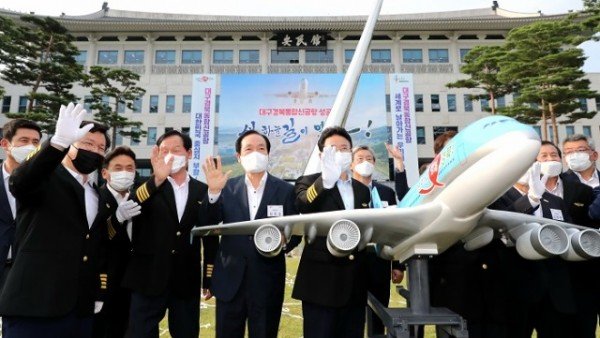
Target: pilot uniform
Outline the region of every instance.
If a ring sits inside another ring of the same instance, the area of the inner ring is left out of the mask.
[[[292,297],[302,301],[304,322],[304,337],[309,338],[321,337],[326,338],[342,337],[346,338],[363,337],[367,294],[367,273],[365,252],[356,250],[346,257],[335,257],[327,250],[326,237],[316,236],[311,244],[306,243],[301,257],[293,290]],[[320,173],[297,178],[295,189],[297,210],[302,213],[311,213],[338,210],[368,208],[370,201],[370,192],[368,187],[356,180],[349,178],[345,181],[339,180],[333,188],[325,190]]]

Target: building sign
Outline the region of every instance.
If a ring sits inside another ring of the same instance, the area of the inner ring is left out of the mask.
[[[202,170],[202,164],[207,156],[212,156],[214,148],[215,120],[216,94],[216,75],[212,74],[200,74],[193,76],[192,101],[190,128],[190,136],[192,139],[192,157],[189,163],[188,171],[192,177],[205,182],[204,172]]]
[[[413,79],[412,74],[390,74],[390,94],[392,121],[392,139],[393,145],[399,147],[402,151],[404,159],[407,176],[408,185],[412,187],[419,179],[418,167],[417,143],[415,109],[413,89]]]
[[[300,49],[325,50],[327,49],[327,33],[321,32],[312,32],[295,31],[291,32],[280,32],[276,33],[277,45],[277,50],[296,50]]]

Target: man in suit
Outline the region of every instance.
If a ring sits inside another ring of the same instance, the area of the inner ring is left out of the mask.
[[[371,180],[375,169],[376,158],[374,152],[369,146],[356,146],[352,152],[352,161],[351,168],[354,179],[369,187],[372,196],[371,203],[371,208],[380,208],[392,205],[396,205],[396,194],[394,190],[378,182]],[[390,292],[390,275],[393,283],[401,283],[403,279],[405,267],[397,261],[391,262],[378,256],[376,245],[368,245],[366,249],[366,256],[368,272],[368,291],[376,297],[385,306],[389,306]],[[404,174],[404,182],[406,182],[403,163],[400,151],[390,146],[386,145],[389,153],[394,157],[395,167],[395,175],[402,173]],[[384,327],[382,322],[376,315],[373,320],[370,334],[374,335],[379,334],[384,334]],[[397,191],[398,199],[402,199],[408,189]],[[395,177],[399,182],[402,178]]]
[[[294,236],[281,252],[274,257],[266,257],[257,252],[252,236],[222,236],[217,254],[211,287],[212,294],[217,298],[216,313],[216,338],[243,338],[247,321],[249,338],[277,338],[285,286],[285,254],[300,242],[300,237]],[[209,188],[210,212],[217,221],[227,223],[297,214],[294,204],[294,194],[292,185],[269,174],[267,170],[271,144],[267,137],[254,130],[250,130],[241,134],[235,142],[236,156],[246,174],[228,180],[227,175],[222,172],[220,159],[207,158],[203,167]]]
[[[3,285],[12,264],[12,247],[15,233],[16,201],[13,195],[10,193],[8,181],[11,174],[39,144],[42,136],[41,129],[35,122],[23,119],[15,119],[5,124],[2,129],[4,138],[0,141],[0,145],[6,154],[6,158],[2,166],[2,176],[0,182],[0,290]]]
[[[121,286],[131,249],[131,218],[140,214],[140,206],[135,202],[129,199],[129,192],[135,180],[136,158],[135,153],[127,146],[119,146],[114,149],[106,156],[101,174],[106,183],[100,189],[101,200],[117,212],[112,216],[107,228],[109,241],[108,243],[107,270],[111,280],[108,286],[107,297],[101,312],[96,315],[94,321],[94,338],[121,338],[125,336],[129,320],[130,290]]]
[[[154,173],[146,182],[136,189],[134,198],[142,207],[142,213],[133,219],[131,256],[125,275],[123,284],[132,290],[130,312],[130,328],[132,337],[159,337],[158,326],[168,308],[169,331],[173,337],[198,337],[199,325],[200,287],[209,288],[215,252],[219,240],[215,237],[192,237],[190,233],[193,227],[212,223],[205,210],[207,203],[207,186],[189,176],[186,167],[192,153],[190,137],[176,130],[165,132],[157,141],[157,145],[153,148],[151,160]],[[204,279],[201,278],[201,241],[204,248]]]
[[[343,337],[348,338],[363,337],[367,294],[367,270],[364,250],[360,251],[356,250],[346,257],[336,257],[327,250],[326,237],[316,236],[311,243],[306,243],[301,257],[293,290],[292,297],[302,301],[304,338],[325,337]],[[370,192],[367,186],[351,178],[349,170],[352,159],[352,140],[347,131],[339,126],[324,129],[318,141],[318,147],[321,152],[321,173],[298,177],[295,188],[297,210],[302,213],[369,208]]]
[[[106,238],[106,220],[114,211],[100,203],[97,190],[88,179],[89,174],[100,167],[104,158],[105,150],[110,144],[105,127],[91,122],[82,122],[85,112],[80,105],[61,106],[54,136],[24,162],[10,177],[10,189],[17,202],[17,225],[13,250],[14,264],[0,296],[0,312],[4,317],[7,337],[92,337],[92,315],[102,308],[102,298],[108,282],[106,274],[101,272]]]

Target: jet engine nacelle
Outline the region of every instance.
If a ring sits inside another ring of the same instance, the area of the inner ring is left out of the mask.
[[[272,257],[276,256],[281,252],[282,246],[282,235],[280,230],[275,225],[271,224],[264,224],[258,228],[255,232],[254,237],[254,243],[258,252],[262,255],[266,257]]]
[[[342,219],[335,222],[329,230],[327,237],[327,248],[332,255],[338,257],[344,257],[350,254],[359,244],[361,237],[361,233],[359,227],[352,221]]]
[[[519,254],[523,257],[530,260],[538,260],[547,258],[553,256],[564,254],[569,248],[569,237],[564,229],[556,225],[548,224],[541,225],[537,224],[527,224],[528,229],[518,236],[516,242],[516,248]]]
[[[600,257],[600,234],[598,231],[590,229],[581,230],[581,231],[571,228],[566,230],[568,232],[570,245],[567,251],[560,256],[564,259],[571,261],[581,261]]]

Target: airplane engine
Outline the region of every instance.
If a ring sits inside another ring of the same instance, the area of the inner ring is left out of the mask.
[[[538,225],[536,224],[531,226],[531,228],[518,237],[516,243],[516,249],[521,256],[527,259],[534,260],[538,260],[565,253],[569,247],[569,241],[567,233],[564,229],[558,226],[550,224]]]
[[[275,226],[271,224],[264,224],[255,231],[254,238],[254,243],[258,252],[262,255],[266,257],[272,257],[276,256],[281,252],[282,246],[282,235],[279,229]]]
[[[580,261],[600,257],[600,234],[597,230],[587,229],[581,231],[571,228],[566,230],[569,235],[570,246],[568,250],[560,256],[567,261]]]
[[[327,248],[331,254],[337,257],[344,257],[350,254],[359,244],[361,237],[361,232],[357,225],[351,221],[342,219],[335,222],[331,227],[328,233],[327,240]]]

